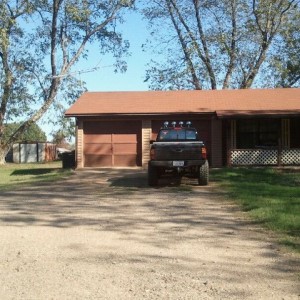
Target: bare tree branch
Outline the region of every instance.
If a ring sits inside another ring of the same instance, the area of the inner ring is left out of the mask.
[[[176,31],[184,53],[188,67],[190,71],[191,72],[193,85],[194,85],[196,90],[201,90],[202,88],[199,80],[196,74],[196,72],[189,52],[187,48],[187,45],[178,26],[174,17],[173,10],[168,0],[167,2],[168,10],[171,17],[171,19]]]
[[[235,61],[237,55],[236,50],[237,27],[236,15],[237,13],[237,7],[236,0],[231,1],[231,22],[232,26],[231,35],[231,44],[229,50],[229,63],[227,69],[227,70],[223,84],[223,89],[225,89],[229,88],[230,80],[234,69]]]
[[[212,66],[212,64],[210,58],[208,47],[202,25],[200,14],[200,1],[198,0],[194,0],[193,3],[194,3],[196,19],[201,42],[204,50],[205,56],[205,64],[207,68],[211,84],[211,88],[214,89],[218,88],[217,87],[216,80]]]
[[[262,42],[261,40],[260,50],[259,54],[255,62],[250,69],[248,73],[242,82],[239,88],[250,88],[260,68],[266,57],[267,52],[281,24],[283,18],[286,12],[288,12],[292,5],[295,1],[290,1],[286,7],[282,7],[284,2],[281,0],[276,10],[269,8],[268,12],[266,15],[266,19],[265,28],[262,28],[260,24],[260,17],[256,9],[256,0],[252,0],[253,15],[255,16],[256,24],[261,34]],[[279,14],[279,19],[276,25],[275,18]],[[270,17],[272,12],[273,16]],[[269,21],[271,17],[272,21]]]
[[[134,1],[112,1],[106,6],[98,0],[98,4],[90,1],[83,2],[90,9],[84,9],[85,7],[70,6],[68,11],[64,10],[66,0],[32,1],[16,1],[9,2],[8,6],[1,7],[5,14],[0,18],[7,28],[0,28],[0,57],[6,85],[2,88],[0,112],[0,165],[4,160],[4,153],[9,145],[15,141],[30,125],[40,119],[43,114],[48,110],[55,100],[59,92],[65,89],[72,98],[80,90],[76,87],[68,91],[62,84],[63,80],[68,82],[65,75],[69,73],[72,67],[81,57],[88,42],[93,40],[94,36],[107,51],[114,49],[117,58],[127,51],[127,45],[115,40],[116,35],[107,34],[112,22],[118,18],[118,12],[131,5]],[[24,93],[24,100],[35,99],[37,95],[41,104],[40,108],[32,112],[31,116],[10,136],[9,140],[2,143],[1,137],[3,130],[7,105],[10,100],[16,101],[13,91],[13,71],[24,75],[25,82],[17,78],[19,88],[26,90],[27,79],[30,85],[34,79],[37,89],[31,93]],[[20,27],[17,19],[24,14],[24,17],[33,16],[40,16],[42,23],[36,25],[35,37],[41,44],[35,44],[34,49],[19,48],[23,51],[19,56],[19,61],[14,62],[9,51],[17,54],[15,47],[18,41],[24,42],[23,47],[32,39],[32,33]],[[46,71],[48,67],[41,56],[49,54],[50,72]],[[41,65],[30,69],[29,65],[38,61],[34,55],[40,57]],[[11,20],[15,18],[13,22],[9,22],[10,26],[14,26],[13,30],[7,24],[7,18]],[[15,64],[16,68],[10,70],[10,64]],[[87,18],[81,18],[82,14],[87,12]],[[7,40],[3,40],[5,33]],[[100,35],[103,29],[104,35]],[[42,94],[37,94],[41,90]],[[51,75],[49,81],[49,72]]]
[[[207,47],[206,40],[202,30],[202,26],[200,20],[199,10],[195,11],[199,19],[197,20],[199,21],[198,25],[200,36],[201,41],[204,51],[204,55],[202,52],[199,46],[197,39],[188,25],[180,12],[176,3],[174,0],[170,0],[170,2],[175,10],[181,23],[187,32],[189,37],[191,40],[193,46],[197,52],[197,54],[200,59],[205,65],[207,69],[209,76],[211,84],[211,89],[216,89],[216,82],[215,77],[212,66],[210,60],[209,53]],[[197,0],[193,3],[198,2]],[[199,4],[194,4],[197,5]]]

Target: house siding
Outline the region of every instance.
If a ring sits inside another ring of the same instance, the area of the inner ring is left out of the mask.
[[[222,160],[223,162],[222,153],[222,120],[212,119],[211,126],[211,166],[214,167],[222,167]]]
[[[152,133],[151,124],[152,123],[151,120],[143,120],[142,123],[142,164],[143,168],[146,168],[150,159],[150,141]]]
[[[83,130],[83,121],[79,120],[77,125],[76,132],[77,139],[76,140],[76,167],[78,168],[82,168],[84,167],[83,154],[84,149],[83,148],[83,141],[84,137]]]
[[[141,116],[133,116],[129,121],[128,116],[124,117],[113,116],[97,117],[82,117],[77,119],[76,136],[76,168],[83,168],[87,165],[85,161],[84,146],[87,141],[87,137],[84,130],[86,122],[94,122],[96,128],[98,123],[109,122],[121,129],[126,126],[131,122],[136,124],[134,132],[137,136],[137,141],[136,166],[141,166],[146,169],[150,156],[150,140],[155,139],[158,131],[165,120],[191,120],[193,125],[198,131],[200,139],[203,140],[208,150],[208,159],[211,167],[221,167],[225,165],[273,165],[281,164],[286,165],[290,164],[299,165],[300,142],[299,137],[299,132],[300,118],[280,118],[281,127],[278,138],[280,139],[280,147],[283,152],[280,155],[263,149],[259,151],[256,149],[238,149],[237,132],[237,124],[241,118],[221,119],[214,115],[204,115],[202,116],[190,114],[188,116],[184,115]],[[253,159],[253,155],[261,157],[260,159]],[[273,159],[274,154],[278,160]],[[94,139],[98,139],[97,134]],[[127,165],[132,167],[132,164]],[[278,120],[279,118],[273,118]]]

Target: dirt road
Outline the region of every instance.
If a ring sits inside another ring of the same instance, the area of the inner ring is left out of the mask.
[[[176,186],[176,182],[165,181],[159,188],[147,188],[145,172],[138,170],[121,171],[117,170],[92,170],[88,172],[77,172],[68,179],[58,183],[50,183],[1,193],[0,198],[1,215],[0,220],[0,299],[269,299],[300,299],[300,289],[299,280],[300,264],[296,256],[287,255],[280,251],[264,232],[249,222],[244,220],[233,206],[223,201],[213,185],[205,188],[196,186],[192,183]]]

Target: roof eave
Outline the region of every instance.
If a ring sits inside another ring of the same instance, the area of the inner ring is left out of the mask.
[[[269,117],[274,117],[278,118],[289,117],[299,117],[300,115],[300,110],[298,111],[285,111],[279,110],[281,111],[217,111],[216,113],[218,118],[222,119],[237,118],[250,118]]]
[[[215,112],[205,112],[180,111],[176,112],[166,112],[146,113],[81,113],[83,114],[75,113],[65,113],[65,117],[98,117],[117,116],[156,116],[175,115],[192,115],[190,114],[197,115],[215,115]]]

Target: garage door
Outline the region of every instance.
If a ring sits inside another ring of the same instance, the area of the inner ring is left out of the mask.
[[[84,167],[103,167],[126,166],[137,166],[141,165],[141,122],[136,121],[136,122],[129,121],[123,122],[101,121],[103,122],[84,122]]]

